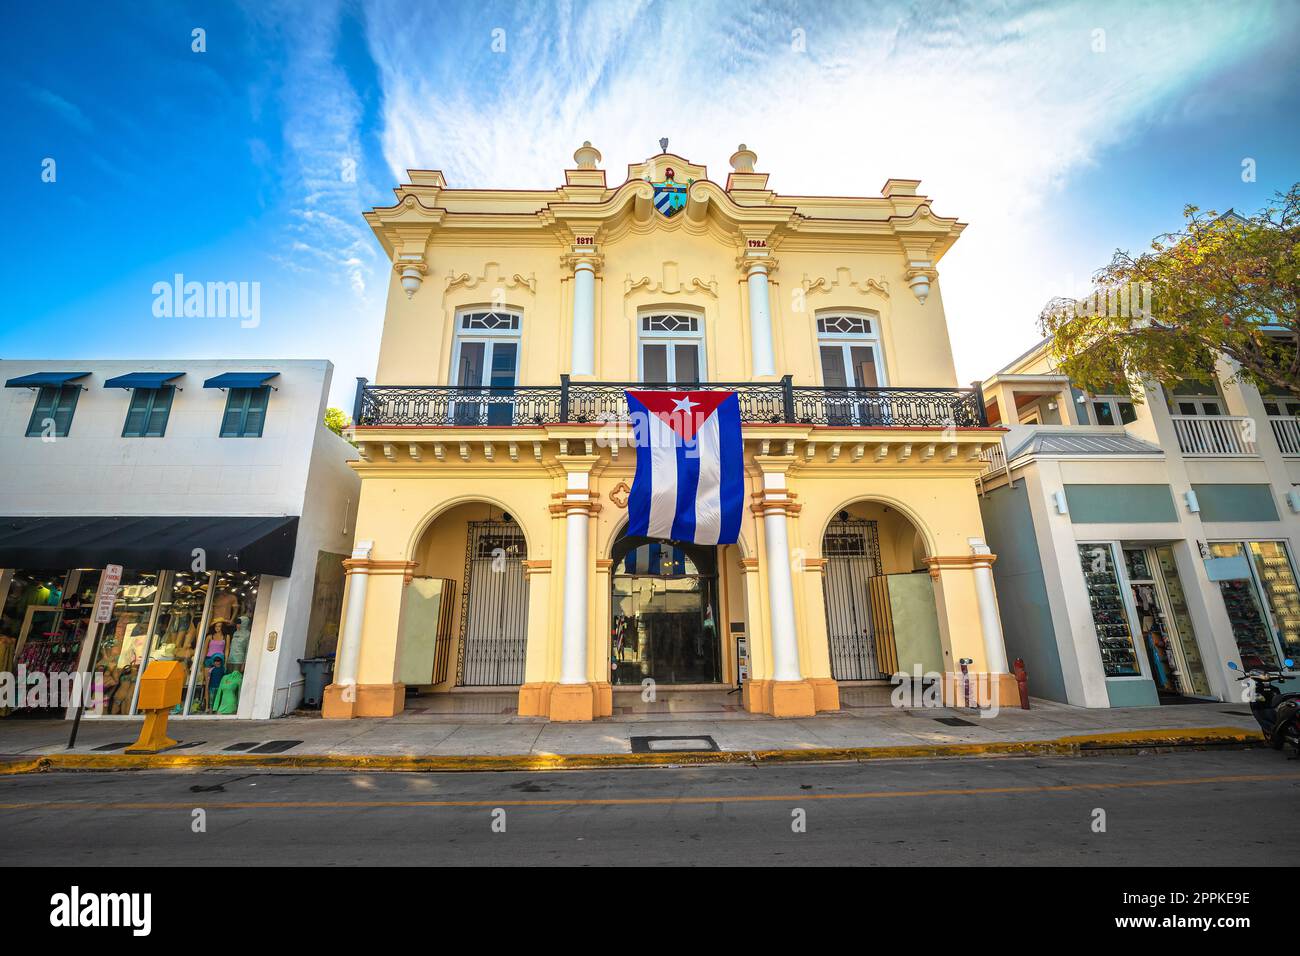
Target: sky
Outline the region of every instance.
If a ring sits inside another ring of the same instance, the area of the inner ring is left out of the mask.
[[[970,224],[939,269],[959,380],[984,378],[1038,341],[1036,315],[1051,296],[1079,294],[1116,248],[1137,250],[1181,222],[1184,205],[1254,212],[1300,176],[1300,1],[1150,2],[660,2],[625,0],[543,3],[316,0],[312,2],[4,2],[0,4],[0,195],[15,227],[0,234],[0,276],[8,293],[0,328],[2,358],[328,358],[336,364],[331,403],[350,410],[355,377],[374,378],[390,265],[360,214],[391,199],[407,168],[441,168],[452,187],[554,188],[584,139],[599,147],[612,186],[628,164],[657,153],[659,138],[722,182],[737,143],[747,143],[778,194],[876,195],[889,177],[920,179],[937,212]],[[155,287],[179,274],[187,281],[258,283],[257,318],[161,316]]]

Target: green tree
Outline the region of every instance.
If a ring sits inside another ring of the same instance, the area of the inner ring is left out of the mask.
[[[329,430],[351,442],[350,438],[345,434],[345,429],[349,428],[352,424],[350,417],[341,409],[334,407],[328,407],[324,416],[323,423]]]
[[[1270,394],[1300,395],[1300,249],[1300,184],[1296,184],[1269,206],[1249,218],[1186,207],[1183,230],[1157,237],[1148,251],[1136,256],[1117,250],[1110,263],[1093,277],[1091,296],[1082,301],[1058,298],[1049,302],[1038,317],[1042,333],[1051,338],[1050,353],[1058,368],[1079,386],[1095,393],[1113,392],[1116,382],[1151,378],[1169,387],[1181,380],[1210,378],[1219,355],[1232,360],[1239,366],[1235,376]]]

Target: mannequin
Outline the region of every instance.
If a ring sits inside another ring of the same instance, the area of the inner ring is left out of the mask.
[[[238,619],[238,624],[230,643],[229,662],[232,666],[241,666],[245,663],[247,651],[251,636],[250,627],[250,617],[242,614]]]

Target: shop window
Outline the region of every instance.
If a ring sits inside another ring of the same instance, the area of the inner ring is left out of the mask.
[[[269,385],[252,388],[233,388],[229,389],[219,437],[261,437],[263,430],[270,393]]]
[[[1119,579],[1112,546],[1108,544],[1078,544],[1078,550],[1098,639],[1104,672],[1107,677],[1134,677],[1141,675],[1124,598]]]
[[[187,693],[190,685],[209,592],[210,573],[174,572],[165,576],[158,604],[158,610],[149,657],[150,661],[176,660],[185,668]],[[183,702],[175,710],[179,713],[183,708]]]
[[[27,676],[27,685],[15,689],[24,699],[31,684],[39,680],[50,690],[61,684],[58,675],[75,673],[89,625],[99,574],[98,570],[74,570],[70,572],[38,572],[18,570],[14,572],[0,618],[0,672],[16,673],[20,664]],[[57,714],[69,701],[49,699],[51,707],[43,709],[45,715]],[[23,713],[43,713],[23,708]]]
[[[121,437],[163,437],[169,416],[175,389],[168,384],[157,388],[137,388],[133,390],[131,400]]]
[[[148,639],[159,594],[159,573],[125,570],[122,576],[117,598],[109,622],[101,626],[98,658],[92,669],[103,673],[105,698],[103,712],[112,715],[126,715],[133,711],[138,679],[148,648]]]
[[[208,619],[194,658],[192,685],[187,714],[235,714],[238,709],[248,654],[260,580],[258,575],[245,572],[216,571]]]
[[[39,389],[36,400],[26,433],[26,437],[67,437],[71,422],[82,387],[74,384],[61,386],[44,386]]]
[[[1285,659],[1300,660],[1300,592],[1285,544],[1278,541],[1250,542],[1249,547],[1255,571],[1274,622],[1274,630]]]
[[[1280,665],[1275,644],[1271,636],[1268,616],[1260,589],[1247,568],[1241,577],[1218,581],[1231,629],[1241,658],[1240,664],[1247,670],[1254,668],[1275,669]],[[1245,558],[1248,549],[1240,542],[1212,542],[1209,547],[1215,558]]]

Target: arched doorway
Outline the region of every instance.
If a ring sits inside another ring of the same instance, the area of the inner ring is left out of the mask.
[[[660,684],[720,684],[722,656],[719,629],[717,548],[639,537],[628,537],[620,533],[611,550],[611,682],[616,685],[637,685],[649,678]]]
[[[942,651],[933,584],[926,566],[924,540],[910,520],[896,509],[878,502],[860,501],[834,514],[822,537],[824,597],[828,645],[832,677],[840,681],[880,680],[920,663],[925,670],[941,669]]]
[[[511,514],[489,502],[462,502],[438,515],[424,531],[415,547],[417,566],[410,584],[404,590],[400,630],[399,677],[410,686],[446,690],[459,686],[472,687],[516,686],[523,683],[527,643],[528,590],[524,569],[529,550],[523,530]]]

